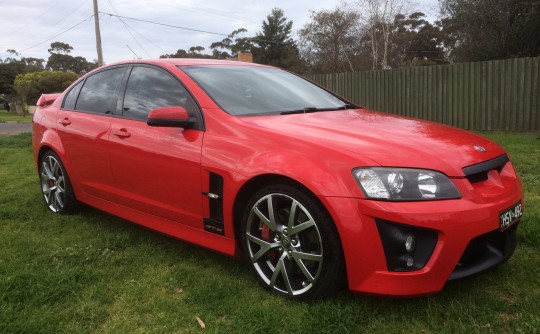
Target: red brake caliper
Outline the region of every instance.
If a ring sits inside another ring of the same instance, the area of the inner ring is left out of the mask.
[[[274,234],[265,223],[264,225],[263,223],[261,231],[261,235],[262,239],[269,242],[273,242]],[[276,250],[272,249],[273,250],[268,251],[267,256],[268,260],[273,261],[277,260],[277,254]]]

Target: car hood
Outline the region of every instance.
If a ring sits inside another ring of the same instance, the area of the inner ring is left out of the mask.
[[[312,149],[348,151],[367,158],[382,166],[420,168],[438,170],[450,176],[463,176],[462,168],[496,157],[506,152],[499,145],[482,137],[466,131],[436,123],[402,117],[364,109],[326,112],[242,118],[246,125],[302,141],[309,143]],[[365,159],[359,163],[371,163]],[[485,151],[476,148],[474,146],[481,146]]]

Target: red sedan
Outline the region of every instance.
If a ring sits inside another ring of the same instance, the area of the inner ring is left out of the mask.
[[[480,136],[440,124],[400,117],[364,109],[294,74],[269,66],[217,60],[166,59],[124,62],[102,67],[80,78],[62,94],[43,95],[33,119],[33,149],[46,207],[60,215],[76,210],[80,202],[172,236],[230,255],[246,258],[263,286],[279,294],[300,299],[323,297],[346,284],[353,291],[399,296],[426,294],[441,290],[447,281],[473,275],[509,259],[516,246],[516,229],[522,215],[523,188],[504,148]]]

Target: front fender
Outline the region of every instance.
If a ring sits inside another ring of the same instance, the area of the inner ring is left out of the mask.
[[[300,140],[292,141],[288,138],[281,137],[267,138],[258,137],[251,140],[245,137],[230,137],[217,136],[207,133],[205,135],[201,161],[203,168],[208,168],[218,171],[225,171],[236,176],[236,183],[243,183],[260,175],[271,174],[280,175],[295,180],[303,185],[318,196],[365,198],[352,175],[352,169],[358,166],[378,164],[354,153],[304,142]]]
[[[354,197],[363,198],[364,196],[354,180],[352,174],[352,170],[357,162],[352,159],[326,154],[310,154],[307,152],[300,152],[293,149],[270,150],[257,153],[239,160],[234,169],[235,172],[249,179],[256,177],[263,174],[272,174],[284,176],[294,180],[305,186],[313,193],[318,196],[333,197]]]

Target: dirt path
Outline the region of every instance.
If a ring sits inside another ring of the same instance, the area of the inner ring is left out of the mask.
[[[32,123],[0,123],[0,135],[13,135],[22,133],[27,132],[32,132]]]

